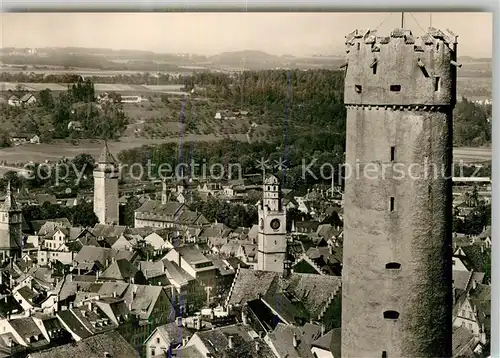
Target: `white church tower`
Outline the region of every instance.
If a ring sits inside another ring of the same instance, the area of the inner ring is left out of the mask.
[[[17,204],[12,193],[10,180],[7,185],[6,194],[4,202],[0,204],[0,259],[2,262],[10,258],[20,257],[22,246],[22,212],[20,208]]]
[[[258,270],[266,271],[270,271],[282,273],[284,268],[287,248],[286,229],[286,210],[282,203],[280,186],[277,178],[272,175],[264,180],[263,193],[263,199],[258,205],[259,226],[258,237]]]
[[[94,211],[98,219],[100,224],[110,224],[119,225],[119,201],[118,184],[119,170],[118,163],[109,150],[106,142],[93,172],[94,182]]]

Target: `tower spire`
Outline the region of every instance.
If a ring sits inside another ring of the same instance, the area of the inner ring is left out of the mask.
[[[11,185],[11,181],[9,180],[7,184],[6,191],[6,196],[4,201],[4,205],[3,205],[5,209],[16,209],[17,207],[13,194]]]

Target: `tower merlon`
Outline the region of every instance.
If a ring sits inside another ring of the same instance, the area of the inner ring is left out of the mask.
[[[457,62],[457,36],[449,30],[444,31],[434,28],[429,28],[426,33],[419,37],[414,36],[412,32],[406,29],[396,28],[387,36],[379,36],[376,30],[355,30],[346,36],[346,44],[347,62],[341,67],[346,68],[344,99],[345,104],[362,106],[369,105],[397,105],[410,106],[415,105],[454,106],[456,99],[456,69],[462,65]]]

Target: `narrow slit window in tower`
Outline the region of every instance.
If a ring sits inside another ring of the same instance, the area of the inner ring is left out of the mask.
[[[358,93],[362,93],[362,86],[360,85],[355,85],[355,91]]]
[[[383,315],[385,319],[390,319],[395,320],[399,318],[399,313],[395,311],[389,310],[384,312]]]
[[[360,44],[358,41],[357,46],[357,50],[360,50]]]
[[[377,64],[375,63],[372,67],[373,74],[375,75],[377,72]]]
[[[440,90],[441,84],[440,77],[435,77],[434,80],[434,90],[437,92],[441,91]]]
[[[399,92],[401,89],[401,85],[391,85],[390,87],[390,91],[395,92]]]
[[[387,353],[388,352],[384,351],[382,353],[382,358],[387,358]]]
[[[396,198],[392,197],[390,199],[390,212],[394,212],[395,206],[395,199]]]
[[[391,152],[390,157],[391,159],[389,160],[394,161],[395,159],[395,146],[391,146]]]

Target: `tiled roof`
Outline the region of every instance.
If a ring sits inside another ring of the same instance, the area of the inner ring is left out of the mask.
[[[1,317],[5,318],[9,316],[7,315],[24,312],[22,307],[18,302],[12,295],[5,295],[0,301],[0,317]]]
[[[121,236],[125,231],[127,227],[126,226],[112,225],[100,224],[96,224],[92,230],[91,231],[92,234],[97,237],[109,238],[117,238]]]
[[[474,337],[473,333],[463,326],[454,328],[452,336],[452,348],[453,356],[455,357],[469,346],[471,342]]]
[[[37,352],[31,354],[31,358],[61,358],[74,357],[97,358],[102,358],[105,351],[112,357],[135,358],[139,358],[140,354],[116,331],[110,331],[84,339],[82,341],[53,348],[45,351]]]
[[[268,336],[280,357],[286,356],[290,358],[314,358],[313,354],[312,354],[310,345],[305,342],[304,338],[301,334],[300,328],[280,323],[279,322],[274,331],[268,334]],[[298,342],[297,347],[294,347],[293,342],[294,333]]]
[[[139,270],[132,264],[128,260],[124,259],[120,259],[115,261],[104,271],[100,277],[103,279],[108,279],[123,280],[127,279],[134,278]]]
[[[161,261],[139,261],[138,264],[139,269],[141,270],[147,279],[160,276],[165,275],[163,262]]]
[[[233,305],[242,305],[248,301],[256,299],[260,295],[265,295],[271,286],[278,278],[278,274],[274,272],[260,271],[249,269],[241,269],[235,279],[234,286],[228,301],[228,304]]]
[[[184,205],[184,204],[177,202],[168,202],[163,205],[161,201],[153,200],[147,200],[143,205],[136,210],[136,212],[143,213],[151,213],[160,216],[168,217],[173,218],[175,214],[179,212]]]
[[[74,315],[70,310],[63,310],[58,312],[57,311],[57,315],[62,322],[75,334],[81,338],[86,338],[91,336],[92,334]]]
[[[176,357],[197,358],[205,358],[205,355],[200,352],[196,347],[195,345],[190,345],[192,346],[186,346],[176,349],[173,350],[173,354],[174,353]]]
[[[110,248],[106,248],[90,246],[83,246],[81,250],[77,254],[74,260],[78,263],[82,262],[91,263],[98,261],[101,265],[105,265],[107,258],[109,261],[113,257],[117,260],[122,259],[126,259],[131,261],[136,254],[132,251],[124,250],[115,250]]]
[[[118,163],[109,150],[107,143],[106,141],[100,155],[97,161],[97,163],[108,164],[116,164]]]
[[[211,261],[205,257],[194,245],[185,245],[175,248],[175,249],[179,254],[180,252],[181,257],[189,263],[191,264],[197,262],[195,263],[202,262],[206,262]]]
[[[185,271],[185,270],[180,267],[174,262],[169,261],[168,259],[167,259],[162,260],[162,261],[168,278],[172,280],[176,283],[180,285],[184,285],[191,281],[196,280],[191,276]]]
[[[34,321],[32,317],[13,319],[9,321],[10,324],[17,333],[28,343],[32,343],[31,337],[36,337],[38,341],[45,341],[45,343],[49,343],[46,339],[40,329]]]

